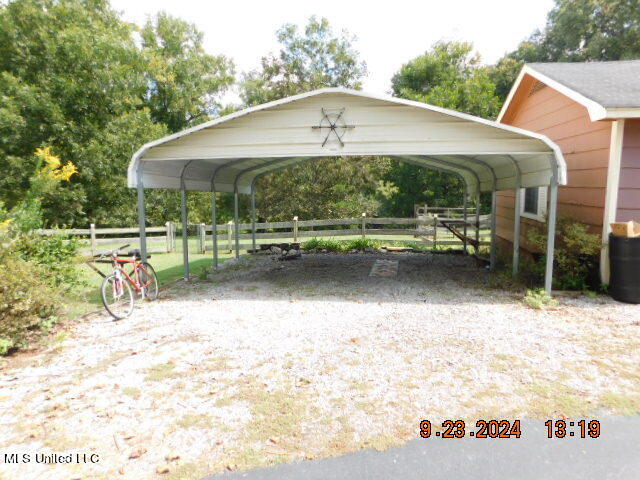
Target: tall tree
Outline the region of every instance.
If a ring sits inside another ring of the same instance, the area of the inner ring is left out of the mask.
[[[508,54],[500,60],[490,73],[498,87],[497,92],[502,98],[506,97],[523,63],[540,61],[546,62],[607,61],[640,58],[640,5],[638,0],[555,0],[555,5],[548,15],[546,27],[541,31],[536,31],[514,51]]]
[[[3,100],[0,125],[1,137],[8,140],[0,144],[0,167],[3,172],[0,182],[0,193],[9,207],[19,201],[27,186],[36,148],[50,145],[64,161],[71,161],[79,168],[79,174],[44,198],[45,215],[50,224],[84,222],[85,215],[100,217],[102,213],[123,206],[131,199],[122,180],[127,160],[115,154],[122,147],[118,143],[119,135],[115,135],[116,144],[101,142],[92,152],[106,158],[106,163],[87,152],[88,144],[102,140],[115,129],[132,135],[140,141],[164,132],[163,127],[155,127],[142,108],[142,100],[147,88],[143,70],[144,64],[132,36],[132,26],[121,21],[105,0],[15,0],[0,8],[0,96]],[[111,187],[115,178],[123,185],[113,197]]]
[[[327,19],[312,16],[304,29],[304,34],[300,33],[296,25],[286,24],[277,31],[276,35],[281,47],[278,54],[271,54],[262,58],[260,70],[246,74],[241,89],[241,97],[246,105],[251,106],[324,87],[344,87],[356,89],[361,88],[361,80],[366,74],[366,64],[359,59],[359,55],[353,46],[354,37],[343,31],[340,36],[334,35]]]
[[[27,190],[36,148],[48,146],[64,161],[70,161],[78,167],[78,173],[45,196],[42,203],[47,224],[85,225],[88,220],[107,225],[132,224],[135,220],[135,193],[126,187],[126,171],[131,156],[141,144],[203,119],[206,114],[215,113],[215,98],[230,81],[231,67],[227,59],[209,56],[202,51],[200,34],[191,26],[162,15],[144,29],[145,39],[141,48],[134,36],[135,26],[122,21],[118,13],[111,9],[108,0],[14,0],[0,7],[0,171],[0,200],[9,208],[19,203]],[[170,194],[153,192],[152,199]],[[154,221],[166,219],[166,212]]]
[[[428,51],[405,64],[394,76],[392,80],[393,93],[397,96],[463,112],[487,118],[495,116],[499,110],[500,102],[495,93],[495,85],[491,80],[485,67],[481,64],[479,54],[473,53],[472,44],[464,42],[438,42]],[[425,204],[433,206],[450,206],[462,204],[463,183],[455,176],[400,162],[393,160],[383,176],[387,188],[381,197],[382,202],[381,213],[392,216],[409,216],[413,214],[414,204]]]
[[[487,118],[493,117],[499,110],[500,103],[494,92],[495,86],[480,61],[480,56],[473,52],[472,44],[465,42],[437,42],[431,50],[403,65],[392,79],[392,88],[394,95],[405,98],[460,111]]]
[[[254,105],[324,87],[335,87],[360,88],[362,79],[366,73],[366,65],[360,59],[353,45],[354,38],[344,31],[339,35],[334,34],[327,20],[311,17],[301,33],[296,25],[287,24],[277,31],[277,38],[281,45],[280,52],[262,58],[261,70],[246,74],[241,87],[241,97],[247,106]],[[258,213],[261,217],[272,219],[290,219],[294,214],[304,218],[315,218],[358,215],[364,211],[374,212],[378,206],[373,197],[377,182],[372,174],[376,161],[372,159],[347,158],[319,158],[286,170],[263,177],[257,185]]]
[[[194,124],[208,120],[211,115],[217,115],[220,110],[219,96],[234,82],[233,62],[221,55],[217,56],[207,54],[203,47],[203,34],[193,25],[162,12],[147,22],[141,32],[143,49],[149,61],[147,74],[151,83],[146,102],[149,107],[154,121],[165,125],[172,133]]]

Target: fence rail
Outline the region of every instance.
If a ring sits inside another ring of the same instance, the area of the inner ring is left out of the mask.
[[[369,217],[311,220],[298,220],[296,216],[293,221],[277,222],[261,222],[255,224],[257,241],[291,239],[296,242],[300,239],[310,238],[354,236],[371,237],[408,236],[435,248],[439,245],[462,245],[461,241],[442,225],[442,222],[455,221],[458,229],[463,232],[462,208],[442,208],[451,217],[443,217],[436,215],[422,215],[418,218],[381,218]],[[84,237],[88,240],[91,253],[95,254],[98,246],[110,244],[139,243],[138,227],[116,228],[96,228],[95,224],[91,224],[89,229],[44,229],[37,232],[44,235],[60,234]],[[151,248],[162,246],[162,251],[171,252],[176,250],[178,233],[181,228],[180,223],[166,222],[165,226],[147,227],[145,231]],[[194,233],[188,236],[195,237],[197,250],[202,253],[212,249],[211,243],[212,224],[188,224]],[[225,224],[216,225],[218,246],[222,250],[235,251],[235,235],[236,227],[231,221]],[[478,226],[481,245],[488,245],[487,239],[490,227],[490,215],[482,215]],[[239,231],[239,239],[244,241],[252,239],[252,223],[241,223],[237,225]],[[475,216],[468,218],[466,226],[467,235],[475,238]],[[247,249],[248,245],[244,243],[240,249]]]

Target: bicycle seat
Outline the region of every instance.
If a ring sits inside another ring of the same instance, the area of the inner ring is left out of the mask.
[[[139,260],[142,258],[140,249],[133,249],[128,251],[127,250],[126,256],[130,256],[135,258],[135,259]],[[147,254],[147,258],[148,258],[152,255]]]

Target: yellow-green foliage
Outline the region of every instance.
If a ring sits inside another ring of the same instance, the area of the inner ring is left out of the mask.
[[[557,224],[557,229],[554,259],[554,283],[558,288],[583,290],[587,288],[589,275],[596,267],[596,259],[601,247],[601,241],[597,235],[589,233],[586,225],[566,217],[559,217]],[[533,246],[541,252],[546,252],[547,234],[547,224],[544,228],[534,227],[527,230],[527,242]],[[528,266],[540,277],[544,272],[544,262],[537,262]]]
[[[28,262],[23,261],[9,253],[0,253],[0,354],[5,354],[12,349],[26,346],[30,338],[46,331],[57,320],[55,316],[60,306],[56,294],[41,276],[38,267]]]
[[[537,289],[535,290],[528,290],[523,300],[525,304],[534,309],[543,310],[547,308],[557,306],[557,301],[553,298],[543,289]]]

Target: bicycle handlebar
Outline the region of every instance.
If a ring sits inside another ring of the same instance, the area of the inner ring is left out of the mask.
[[[107,252],[104,252],[100,254],[94,255],[94,258],[103,258],[108,256],[112,256],[118,252],[119,251],[130,246],[130,244],[126,244],[122,246]]]

